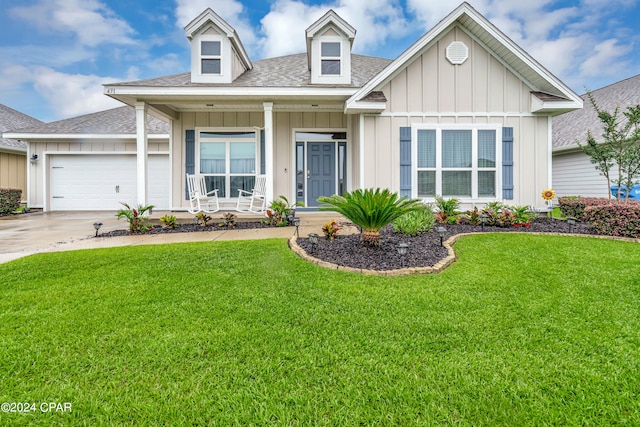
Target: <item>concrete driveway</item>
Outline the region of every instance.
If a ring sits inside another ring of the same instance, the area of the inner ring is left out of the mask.
[[[48,213],[38,212],[0,217],[0,264],[35,253],[146,244],[156,244],[197,241],[257,239],[272,238],[290,238],[295,229],[292,227],[278,227],[256,230],[208,231],[202,232],[144,235],[104,238],[95,238],[94,222],[103,223],[99,233],[127,228],[127,222],[116,218],[113,211],[53,212]],[[322,234],[321,226],[332,219],[344,220],[341,216],[334,213],[316,212],[304,212],[297,215],[301,217],[300,235],[305,236],[311,232]],[[193,215],[185,212],[170,212],[182,222],[193,220]],[[239,219],[252,218],[257,219],[259,216],[239,214]],[[165,213],[154,213],[151,219],[157,219]],[[215,218],[221,217],[221,213],[211,215]]]

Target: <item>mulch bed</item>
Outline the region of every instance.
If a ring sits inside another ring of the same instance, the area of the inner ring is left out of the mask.
[[[334,240],[325,239],[321,235],[318,243],[312,248],[308,238],[302,235],[298,240],[297,244],[310,255],[318,259],[338,265],[355,268],[384,271],[399,269],[403,267],[425,267],[432,266],[447,256],[447,249],[440,246],[440,238],[435,230],[416,237],[405,236],[394,232],[390,225],[381,230],[381,247],[368,247],[360,243],[360,235],[337,235]],[[484,232],[534,232],[596,234],[586,223],[576,223],[572,230],[566,221],[540,217],[532,221],[531,226],[527,228],[484,226]],[[180,224],[174,229],[167,229],[158,226],[144,234],[150,234],[194,232],[225,230],[231,229],[212,222],[212,225],[206,227],[192,224]],[[454,235],[464,233],[481,232],[481,226],[474,226],[467,224],[446,225],[447,231],[445,240]],[[272,226],[255,221],[237,222],[233,229],[250,229],[271,228]],[[115,230],[99,234],[103,237],[135,235],[125,230]],[[400,242],[408,243],[409,249],[403,260],[397,252],[397,247]]]
[[[390,225],[381,230],[381,247],[368,247],[360,243],[360,235],[337,235],[334,240],[325,239],[321,236],[318,243],[312,248],[308,238],[304,237],[299,238],[297,242],[308,254],[318,259],[334,264],[353,268],[383,271],[399,269],[405,267],[428,267],[433,266],[448,255],[446,248],[440,246],[440,236],[434,230],[417,237],[405,236],[394,232]],[[587,224],[577,223],[571,230],[568,224],[564,221],[541,217],[532,221],[530,227],[526,228],[484,226],[484,232],[539,232],[562,233],[595,234]],[[481,232],[481,226],[474,226],[467,224],[446,225],[447,232],[444,240],[454,235],[464,233]],[[408,243],[409,249],[404,261],[397,251],[397,247],[400,242]]]

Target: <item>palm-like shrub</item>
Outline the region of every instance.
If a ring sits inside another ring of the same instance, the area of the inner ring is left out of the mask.
[[[375,189],[355,190],[351,193],[347,192],[342,196],[336,195],[318,198],[318,201],[331,206],[321,206],[319,210],[328,210],[340,213],[362,229],[362,241],[367,244],[376,246],[380,244],[380,229],[407,213],[421,209],[422,205],[421,200],[409,199],[405,196],[399,197],[397,193],[393,193],[386,189]]]
[[[132,207],[124,202],[120,202],[125,208],[119,210],[116,214],[117,219],[126,218],[129,223],[129,232],[145,232],[152,228],[145,223],[150,219],[145,214],[153,209],[154,205],[139,205],[136,207]]]

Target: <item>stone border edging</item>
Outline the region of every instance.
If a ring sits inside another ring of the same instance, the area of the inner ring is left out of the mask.
[[[442,243],[447,250],[447,256],[431,267],[409,267],[400,269],[388,270],[378,270],[362,269],[339,265],[321,260],[310,255],[297,244],[297,238],[294,234],[288,241],[288,244],[291,250],[301,258],[316,265],[329,269],[369,275],[386,276],[398,276],[416,274],[433,274],[440,273],[456,261],[456,255],[452,245],[461,237],[478,234],[488,234],[480,232],[474,232],[472,233],[462,233],[452,236]],[[510,233],[525,234],[580,237],[587,237],[629,242],[634,243],[640,243],[640,239],[627,238],[623,237],[582,234],[556,233],[540,232],[512,232]]]

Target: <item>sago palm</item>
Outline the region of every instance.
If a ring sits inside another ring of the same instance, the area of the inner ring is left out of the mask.
[[[330,206],[321,206],[319,210],[328,210],[340,213],[362,229],[362,241],[367,244],[374,245],[380,245],[380,230],[385,226],[406,213],[421,209],[421,200],[409,199],[405,196],[399,197],[397,193],[393,193],[386,189],[375,189],[355,190],[351,193],[347,192],[342,196],[336,195],[318,198],[318,201]]]

